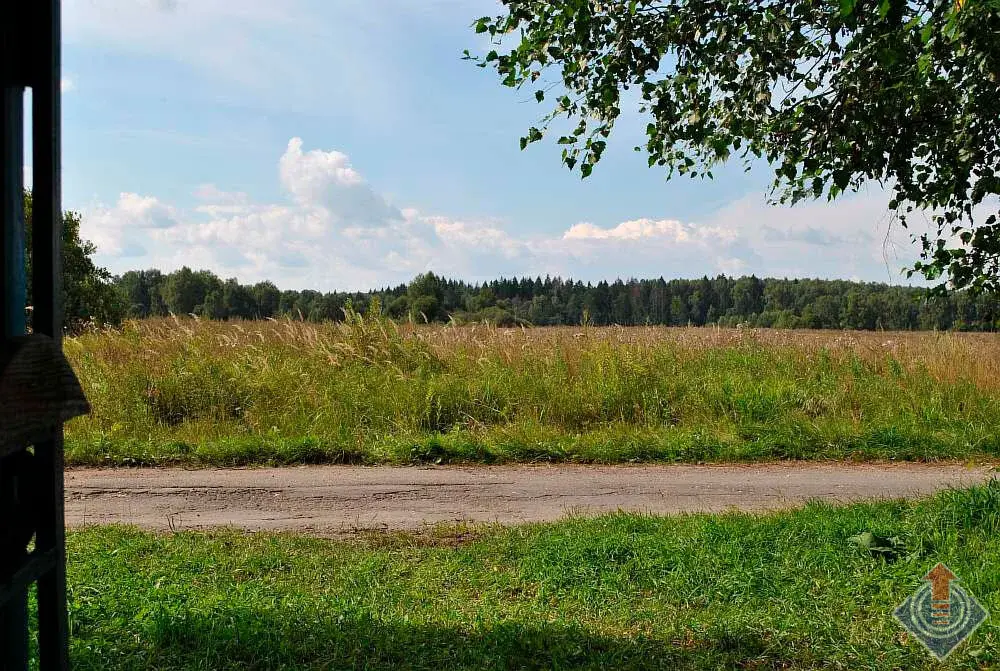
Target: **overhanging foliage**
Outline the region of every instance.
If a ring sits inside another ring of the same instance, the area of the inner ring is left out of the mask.
[[[552,121],[565,117],[573,128],[558,138],[564,164],[587,177],[601,158],[622,107],[623,92],[635,87],[641,93],[641,112],[649,117],[644,148],[650,164],[672,175],[711,176],[712,167],[735,156],[748,165],[761,158],[773,168],[772,198],[788,204],[809,198],[835,198],[868,182],[877,182],[893,194],[889,206],[904,226],[925,215],[932,221],[929,232],[918,235],[923,259],[910,270],[959,288],[1000,289],[1000,231],[996,213],[1000,183],[1000,4],[994,0],[946,0],[502,0],[506,13],[477,20],[474,30],[492,36],[497,48],[476,61],[495,70],[506,87],[532,86],[540,104],[554,88],[560,92],[541,124],[520,140],[522,148],[543,138]],[[542,78],[550,70],[558,73],[557,83]],[[504,37],[517,33],[514,47]]]

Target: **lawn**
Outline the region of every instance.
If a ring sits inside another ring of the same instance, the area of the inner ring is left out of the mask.
[[[945,493],[924,501],[867,503],[838,508],[821,505],[770,515],[653,517],[623,514],[511,528],[437,529],[419,535],[387,534],[339,540],[233,532],[156,534],[105,526],[72,533],[68,538],[72,657],[76,669],[476,669],[941,669],[891,618],[892,609],[921,584],[920,577],[938,561],[946,562],[987,609],[1000,613],[1000,483]],[[1000,628],[989,620],[950,658],[944,668],[985,669],[1000,667]],[[850,536],[866,531],[899,538],[898,556],[876,557],[852,543]]]
[[[667,461],[705,462],[786,459],[996,459],[1000,454],[1000,338],[995,334],[877,333],[689,328],[571,328],[509,329],[399,325],[384,320],[355,317],[346,324],[317,325],[291,321],[231,322],[161,319],[127,323],[123,328],[68,338],[64,347],[93,405],[93,414],[67,426],[67,462],[72,465],[122,465],[145,464],[230,465],[324,462],[385,463],[552,461],[598,462]]]

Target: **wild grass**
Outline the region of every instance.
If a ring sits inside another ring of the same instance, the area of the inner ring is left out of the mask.
[[[318,325],[293,321],[213,322],[190,319],[158,319],[127,323],[121,328],[66,339],[65,349],[93,406],[93,413],[67,425],[67,461],[79,465],[169,464],[226,465],[326,462],[379,463],[550,461],[609,462],[648,461],[735,461],[782,459],[994,459],[1000,455],[1000,337],[994,334],[797,331],[664,327],[499,329],[482,326],[413,326],[351,314],[347,323]]]
[[[942,666],[906,635],[892,617],[892,610],[921,584],[921,576],[939,561],[945,562],[988,610],[1000,614],[1000,486],[994,484],[963,491],[948,491],[925,501],[864,503],[838,509],[816,503],[798,511],[762,516],[745,514],[661,518],[621,514],[542,525],[479,529],[472,539],[448,544],[446,530],[435,538],[392,535],[340,542],[284,535],[225,532],[158,535],[120,527],[101,527],[73,533],[67,538],[72,660],[76,669],[430,669],[435,671],[513,669],[1000,669],[1000,629],[995,618],[988,621]],[[849,537],[866,531],[899,538],[898,555],[876,556],[852,544]]]

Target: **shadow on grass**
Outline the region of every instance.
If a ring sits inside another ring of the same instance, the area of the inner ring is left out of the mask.
[[[300,612],[226,609],[207,616],[190,614],[156,615],[133,641],[136,647],[110,655],[85,640],[76,640],[73,668],[246,669],[431,669],[438,671],[453,669],[567,669],[658,669],[783,668],[809,664],[808,653],[800,647],[794,652],[767,644],[756,632],[719,631],[683,640],[660,640],[642,634],[626,638],[592,632],[577,625],[544,625],[510,622],[461,628],[456,626],[377,622],[371,618],[321,617],[312,619]]]

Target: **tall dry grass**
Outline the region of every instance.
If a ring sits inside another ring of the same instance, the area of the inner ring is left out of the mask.
[[[484,326],[414,326],[350,314],[347,323],[317,325],[294,321],[214,322],[172,318],[127,323],[121,328],[66,340],[66,349],[95,411],[68,426],[68,457],[71,463],[290,463],[316,461],[383,462],[542,460],[619,461],[660,460],[744,460],[786,458],[989,458],[1000,453],[1000,338],[992,334],[878,333],[658,327],[498,329]]]

